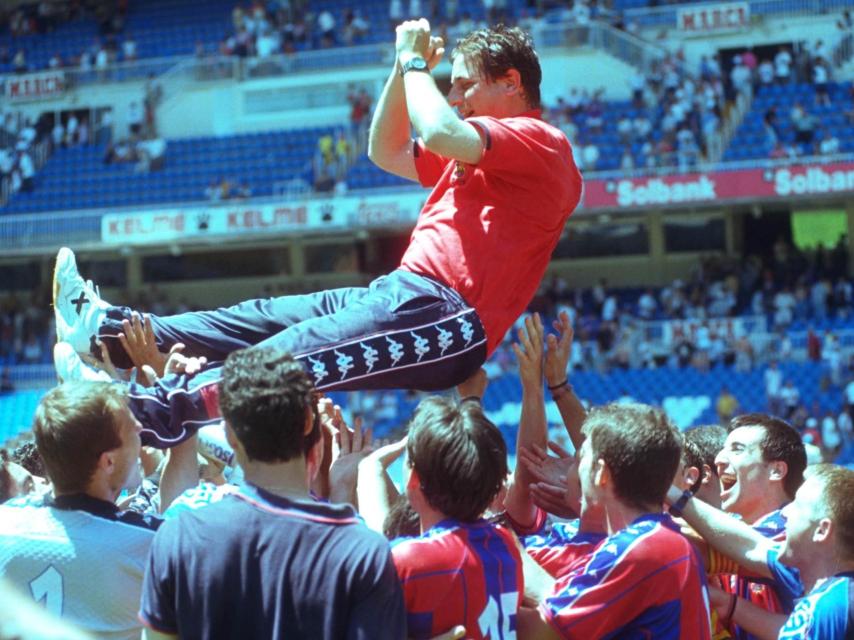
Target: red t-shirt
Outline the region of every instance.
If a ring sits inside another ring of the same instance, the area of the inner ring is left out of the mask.
[[[406,270],[434,277],[457,290],[477,312],[484,326],[488,341],[488,354],[492,352],[535,294],[568,218],[581,197],[582,179],[573,159],[570,144],[562,132],[541,120],[538,110],[510,118],[475,117],[467,121],[479,128],[484,141],[484,151],[479,164],[472,165],[447,159],[426,149],[420,140],[415,143],[415,163],[421,185],[434,187],[421,212],[400,266]]]

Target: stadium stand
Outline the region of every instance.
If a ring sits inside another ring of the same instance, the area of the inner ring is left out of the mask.
[[[780,140],[785,146],[795,149],[795,155],[820,155],[819,145],[825,133],[838,139],[840,153],[854,152],[854,125],[848,114],[854,110],[851,82],[837,82],[829,84],[828,91],[830,104],[817,104],[815,86],[809,83],[774,84],[760,87],[752,103],[752,108],[740,126],[732,143],[724,154],[724,160],[734,161],[764,158],[768,158],[774,146],[766,132],[765,116],[771,108],[776,109]],[[815,116],[818,121],[811,144],[802,144],[797,141],[795,128],[791,116],[793,107],[799,103],[805,111]]]

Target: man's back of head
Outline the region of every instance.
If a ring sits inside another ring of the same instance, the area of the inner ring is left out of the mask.
[[[479,404],[474,402],[464,402],[458,406],[443,398],[431,397],[420,403],[411,421],[407,446],[408,457],[422,494],[431,507],[445,516],[464,522],[472,522],[481,517],[502,486],[507,474],[507,458],[506,445],[500,431],[484,414]]]
[[[614,495],[623,505],[646,512],[660,511],[667,491],[673,481],[680,460],[682,437],[663,411],[646,405],[636,404],[612,404],[592,410],[583,424],[583,430],[587,437],[584,445],[589,447],[590,461],[593,465],[600,460],[606,465],[612,479]]]
[[[281,463],[306,455],[320,437],[320,431],[314,407],[314,387],[302,365],[289,354],[266,346],[231,352],[224,363],[219,390],[219,399],[222,415],[250,461],[269,463]]]

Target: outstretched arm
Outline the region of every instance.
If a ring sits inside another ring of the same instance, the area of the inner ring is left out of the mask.
[[[522,409],[516,447],[517,461],[512,483],[505,500],[505,507],[509,516],[522,527],[528,527],[534,524],[537,514],[537,510],[530,493],[530,485],[537,480],[522,461],[524,449],[531,449],[536,445],[544,449],[547,444],[547,428],[543,395],[543,326],[538,313],[525,319],[525,329],[518,332],[519,344],[513,345],[519,365],[519,374],[523,389],[522,402]]]
[[[566,429],[576,451],[580,448],[583,439],[581,429],[587,413],[568,381],[568,364],[571,352],[574,333],[568,315],[565,311],[560,313],[559,318],[553,325],[559,336],[549,334],[546,339],[545,378],[553,398],[561,414]]]
[[[698,499],[690,498],[682,509],[681,514],[685,521],[699,533],[709,545],[730,558],[752,573],[766,578],[773,577],[767,564],[768,552],[773,546],[773,542],[767,539],[745,523],[714,507]],[[671,505],[676,504],[684,493],[673,485],[668,491],[667,500]]]

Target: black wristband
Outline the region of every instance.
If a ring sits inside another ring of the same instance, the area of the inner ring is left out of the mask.
[[[687,503],[695,495],[689,490],[685,490],[677,501],[670,507],[669,512],[672,516],[681,517],[682,515],[682,511],[685,507]]]
[[[731,594],[730,604],[727,613],[725,617],[721,622],[723,626],[729,626],[731,622],[737,606],[738,600],[737,594]]]
[[[563,387],[568,385],[568,378],[565,379],[560,383],[556,385],[547,385],[548,390],[552,392],[557,390]]]
[[[463,398],[460,399],[459,403],[461,404],[464,402],[475,402],[479,404],[481,403],[481,398],[477,396],[471,395],[473,396],[467,396]]]

